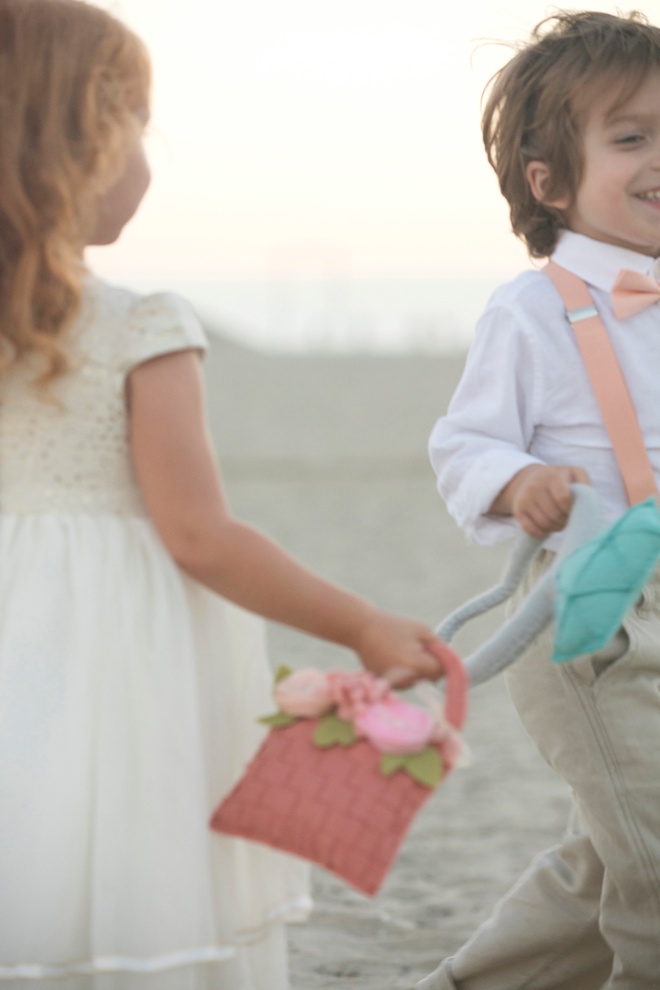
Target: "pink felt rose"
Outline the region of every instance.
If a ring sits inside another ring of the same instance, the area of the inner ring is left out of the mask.
[[[328,681],[328,675],[314,669],[300,669],[279,681],[274,690],[274,696],[280,711],[288,715],[302,717],[317,717],[330,711],[335,705]]]
[[[356,719],[369,705],[393,696],[389,683],[384,679],[376,677],[368,672],[361,672],[331,671],[327,675],[331,696],[337,708],[337,714],[339,718],[355,724]]]
[[[435,721],[427,710],[393,696],[368,706],[359,714],[355,721],[355,728],[360,735],[367,738],[376,749],[383,753],[404,755],[418,752],[425,748],[433,739],[436,728]]]

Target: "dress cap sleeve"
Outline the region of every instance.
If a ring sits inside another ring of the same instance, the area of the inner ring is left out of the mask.
[[[125,370],[129,371],[135,366],[156,356],[187,349],[207,350],[208,344],[205,332],[189,301],[176,294],[163,292],[150,295],[140,298],[131,309],[128,319],[128,338],[125,359]]]

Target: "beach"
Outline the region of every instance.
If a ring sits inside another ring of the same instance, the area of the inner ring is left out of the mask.
[[[444,412],[463,365],[463,355],[267,355],[239,347],[214,334],[206,365],[209,413],[231,506],[237,514],[267,531],[307,564],[385,607],[418,617],[434,626],[457,605],[497,582],[509,547],[481,548],[469,545],[441,503],[426,453],[427,437],[436,418]],[[376,898],[367,898],[323,870],[313,868],[315,911],[308,923],[290,928],[292,990],[331,990],[340,986],[364,990],[408,990],[463,942],[536,854],[557,840],[566,823],[570,801],[565,786],[540,759],[521,726],[500,677],[472,691],[465,736],[471,752],[471,765],[455,770],[429,800],[413,823],[390,875]],[[272,625],[269,640],[273,666],[357,666],[351,654]],[[503,618],[500,613],[476,622],[456,639],[458,651],[467,656]]]

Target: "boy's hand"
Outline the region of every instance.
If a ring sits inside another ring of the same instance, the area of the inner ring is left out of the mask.
[[[534,538],[543,538],[553,532],[561,531],[566,525],[573,501],[572,484],[577,483],[590,484],[589,476],[583,468],[566,465],[531,465],[518,472],[498,496],[491,507],[491,512],[504,515],[513,515],[523,530]]]

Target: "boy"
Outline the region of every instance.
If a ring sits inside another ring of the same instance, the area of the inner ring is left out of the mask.
[[[485,924],[456,955],[418,985],[421,990],[656,990],[660,981],[660,575],[655,574],[634,611],[605,651],[558,666],[550,662],[552,630],[540,638],[510,670],[507,680],[513,701],[542,755],[572,788],[576,805],[576,824],[557,847],[538,858]],[[486,149],[510,208],[513,231],[525,240],[532,257],[551,259],[587,282],[632,395],[656,481],[660,478],[660,287],[643,310],[623,319],[611,291],[621,269],[660,278],[660,77],[660,31],[638,15],[623,18],[589,11],[561,14],[537,26],[531,41],[497,75],[484,111],[483,132]],[[548,276],[529,270],[494,294],[479,325],[461,382],[445,417],[435,426],[429,447],[440,490],[452,515],[473,539],[484,544],[507,538],[518,527],[546,540],[529,580],[539,576],[559,542],[571,504],[571,483],[588,481],[600,490],[612,520],[627,510],[625,491],[605,427],[562,302]]]

